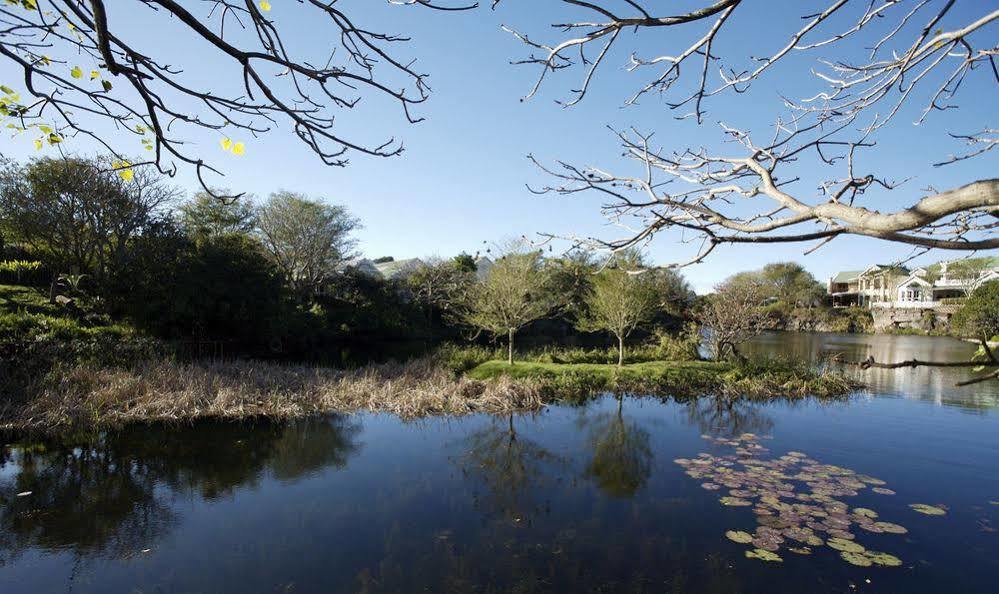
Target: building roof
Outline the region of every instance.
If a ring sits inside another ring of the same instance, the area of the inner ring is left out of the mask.
[[[489,257],[480,256],[475,259],[476,267],[476,277],[480,280],[484,279],[494,265],[494,263]]]
[[[380,273],[383,278],[390,279],[406,273],[411,272],[424,265],[423,261],[418,258],[411,258],[402,260],[395,260],[379,263],[374,265],[375,269]]]
[[[851,281],[856,280],[863,271],[861,270],[852,270],[850,271],[842,271],[832,278],[832,283],[847,283]]]

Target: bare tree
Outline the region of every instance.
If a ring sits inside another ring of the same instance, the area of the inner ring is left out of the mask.
[[[585,297],[586,313],[579,321],[577,325],[583,331],[605,330],[614,334],[618,341],[618,367],[624,364],[624,341],[633,331],[653,317],[662,300],[658,291],[656,279],[652,274],[631,274],[627,271],[616,268],[608,268],[601,271],[592,278],[590,290]]]
[[[257,228],[259,239],[293,291],[304,299],[311,297],[327,282],[332,278],[340,264],[352,256],[356,241],[350,234],[360,226],[358,220],[352,217],[343,206],[326,204],[308,199],[300,194],[282,191],[272,194],[267,202],[260,207],[257,214]]]
[[[705,104],[720,94],[746,92],[751,85],[797,54],[839,52],[840,58],[819,61],[815,69],[821,89],[808,98],[783,98],[787,113],[778,117],[772,133],[758,141],[747,131],[721,122],[722,137],[733,141],[738,150],[723,154],[697,147],[660,148],[652,144],[652,136],[633,129],[616,133],[627,157],[638,165],[634,174],[615,174],[605,168],[576,166],[562,161],[552,168],[540,166],[558,181],[537,191],[570,194],[593,190],[606,198],[604,215],[635,231],[620,239],[595,242],[617,249],[643,242],[664,229],[680,229],[699,246],[689,263],[699,262],[720,244],[818,241],[814,249],[842,235],[861,235],[914,245],[921,249],[981,250],[998,247],[999,179],[970,180],[963,186],[941,191],[930,187],[907,208],[883,213],[863,204],[866,196],[874,203],[902,184],[861,168],[861,155],[875,147],[876,137],[909,104],[925,100],[915,122],[958,107],[958,91],[974,72],[999,82],[996,37],[999,9],[986,3],[974,6],[970,18],[955,14],[953,0],[825,0],[822,6],[803,8],[802,21],[775,50],[761,49],[748,65],[717,55],[715,41],[731,29],[742,13],[757,12],[765,5],[749,0],[707,0],[685,14],[667,15],[655,3],[638,0],[554,0],[572,8],[572,15],[555,27],[567,33],[563,39],[544,43],[516,30],[508,29],[533,52],[518,63],[539,68],[538,78],[528,97],[534,96],[552,73],[582,68],[581,83],[563,105],[570,106],[583,100],[612,50],[637,30],[657,30],[667,46],[672,29],[683,42],[653,58],[631,54],[628,71],[647,74],[627,101],[632,104],[653,91],[682,117],[703,121]],[[999,142],[994,128],[984,121],[978,131],[957,131],[951,136],[970,145],[966,152],[941,158],[935,165],[940,166],[985,154]],[[807,157],[828,168],[838,168],[818,184],[817,191],[795,186]],[[858,61],[846,57],[863,52],[867,57]]]
[[[463,304],[463,318],[468,324],[497,336],[506,335],[508,340],[508,363],[513,365],[514,340],[516,332],[531,322],[551,314],[559,304],[553,289],[553,278],[538,251],[523,252],[509,252],[497,260],[483,280],[472,285]]]
[[[714,294],[710,295],[702,306],[698,316],[702,324],[710,330],[710,341],[712,353],[716,360],[721,360],[730,356],[739,357],[738,345],[748,339],[761,333],[766,327],[767,315],[763,305],[768,293],[765,285],[759,275],[744,272],[731,277],[716,287]]]
[[[193,167],[206,189],[205,173],[220,173],[207,157],[191,147],[190,134],[199,129],[217,134],[224,148],[241,155],[245,141],[285,125],[327,165],[345,166],[351,153],[385,157],[399,155],[404,147],[394,139],[367,141],[342,135],[338,118],[365,99],[380,97],[397,102],[406,121],[420,122],[410,109],[428,99],[427,75],[416,69],[413,61],[396,56],[392,46],[408,41],[407,37],[379,32],[366,24],[358,24],[335,2],[320,0],[272,3],[247,0],[208,0],[191,4],[178,0],[141,0],[112,3],[105,0],[19,0],[0,3],[0,57],[22,73],[22,82],[4,81],[1,113],[18,130],[35,135],[37,146],[60,144],[75,136],[87,137],[104,147],[121,171],[149,164],[171,174],[180,166]],[[178,64],[178,56],[156,55],[120,23],[127,17],[151,19],[151,27],[170,32],[172,45],[203,48],[207,55],[199,63]],[[300,55],[285,43],[285,37],[299,33],[280,24],[290,17],[328,27],[329,50],[316,56]],[[149,149],[150,158],[130,163],[125,142],[111,141],[105,130],[113,129]],[[438,10],[464,10],[476,6],[439,4],[431,0],[391,0],[392,4],[415,5]],[[228,73],[243,88],[221,92],[219,82]],[[215,59],[229,66],[201,74],[202,84],[194,83],[198,69],[206,70]]]

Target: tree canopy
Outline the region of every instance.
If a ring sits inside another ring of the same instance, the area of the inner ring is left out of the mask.
[[[292,192],[281,191],[273,194],[257,211],[257,233],[260,241],[276,265],[284,275],[294,292],[304,298],[314,295],[336,272],[338,266],[353,256],[356,241],[351,234],[361,225],[343,206],[326,204]]]
[[[508,340],[508,362],[513,363],[514,338],[517,331],[534,321],[551,314],[558,304],[558,299],[553,290],[553,277],[539,251],[512,251],[499,258],[483,280],[472,285],[467,295],[463,308],[463,317],[468,324],[497,336],[506,336]]]

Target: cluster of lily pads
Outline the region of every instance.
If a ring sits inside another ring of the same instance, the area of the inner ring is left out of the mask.
[[[771,562],[784,561],[778,553],[783,549],[796,554],[809,555],[815,547],[827,546],[838,551],[842,559],[856,566],[898,566],[903,563],[898,557],[884,552],[870,551],[856,541],[856,532],[906,534],[908,529],[898,524],[879,520],[877,512],[868,508],[852,507],[837,498],[857,496],[865,488],[882,495],[895,495],[882,480],[833,465],[823,464],[800,452],[790,452],[780,457],[764,458],[769,452],[756,435],[747,433],[735,438],[701,436],[714,444],[734,448],[734,453],[720,456],[702,452],[697,458],[675,460],[692,478],[704,481],[700,486],[709,491],[728,491],[719,501],[725,506],[752,507],[758,525],[753,532],[729,530],[725,536],[735,542],[752,546],[745,557]],[[935,515],[946,513],[944,509],[924,504],[912,504],[914,511]]]

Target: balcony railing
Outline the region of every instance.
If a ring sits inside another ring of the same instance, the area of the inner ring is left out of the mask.
[[[879,302],[872,302],[871,307],[888,308],[911,309],[926,309],[938,307],[944,304],[940,301],[883,301]]]

